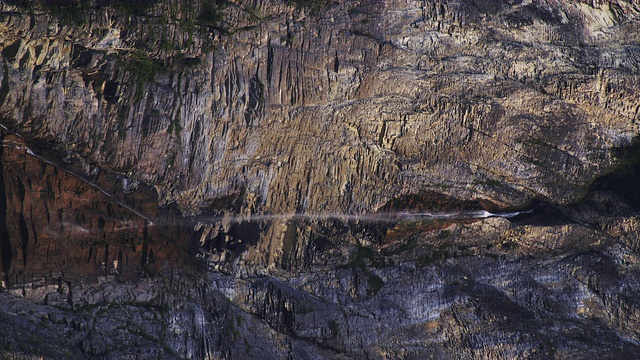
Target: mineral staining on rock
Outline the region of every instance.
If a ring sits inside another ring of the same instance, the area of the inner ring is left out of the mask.
[[[164,226],[155,226],[131,210],[129,206],[105,195],[106,190],[97,187],[96,181],[113,191],[118,181],[100,174],[94,176],[96,182],[83,179],[52,164],[45,163],[36,157],[28,155],[24,140],[12,134],[5,134],[0,149],[0,161],[3,177],[0,183],[2,198],[0,229],[2,236],[2,266],[4,287],[39,281],[43,278],[94,279],[99,276],[118,276],[124,279],[132,279],[146,273],[156,273],[173,262],[185,259],[184,249],[189,245],[179,240],[185,237],[184,228],[173,226],[172,230],[167,231],[171,214],[158,211],[157,204],[147,199],[143,190],[137,194],[128,194],[128,202],[162,222]],[[72,301],[64,296],[61,301]]]
[[[333,4],[316,17],[276,2],[240,2],[218,9],[221,20],[212,24],[202,17],[203,6],[156,5],[148,16],[132,17],[108,8],[85,13],[86,23],[71,26],[42,12],[20,13],[5,5],[3,78],[8,85],[2,106],[3,117],[37,137],[59,137],[67,149],[76,149],[102,166],[158,186],[165,202],[176,200],[187,213],[198,213],[215,199],[242,191],[250,205],[270,212],[336,210],[351,212],[372,211],[399,194],[413,193],[427,187],[464,198],[489,200],[505,206],[521,205],[535,196],[562,204],[575,200],[590,181],[616,164],[610,149],[629,145],[636,134],[637,37],[632,30],[638,17],[634,5],[621,2],[617,7],[538,3],[491,7],[479,3],[378,1]]]
[[[127,284],[113,280],[93,286],[95,298],[69,272],[61,277],[41,272],[63,270],[64,256],[21,267],[46,278],[44,291],[15,290],[41,304],[47,291],[76,295],[77,305],[49,308],[6,300],[8,308],[36,308],[48,318],[33,326],[28,315],[5,315],[7,334],[31,326],[76,331],[69,343],[76,355],[110,356],[106,350],[116,344],[112,357],[123,355],[131,342],[146,356],[215,357],[419,358],[427,356],[512,357],[589,356],[614,352],[637,353],[635,271],[638,234],[636,208],[600,177],[637,161],[640,9],[634,1],[591,2],[545,1],[293,1],[259,0],[170,2],[147,1],[134,9],[119,1],[94,2],[90,7],[71,1],[62,7],[5,0],[0,5],[0,122],[42,147],[68,155],[83,177],[92,169],[119,177],[120,194],[131,194],[129,183],[151,185],[158,194],[137,195],[133,208],[172,223],[163,230],[153,230],[126,210],[91,208],[114,216],[108,221],[75,219],[50,240],[91,260],[84,237],[68,233],[78,226],[105,237],[104,256],[119,246],[108,230],[124,220],[137,224],[131,256],[139,264],[145,232],[177,244],[196,243],[210,268],[197,276],[166,269],[140,286],[150,288],[145,299],[133,296]],[[5,149],[3,166],[4,226],[0,229],[3,274],[17,277],[20,259],[38,258],[35,236],[50,222],[36,222],[43,206],[65,212],[63,202],[103,196],[80,181]],[[532,208],[532,201],[549,204],[527,218],[448,222],[407,220],[393,224],[312,217],[316,214],[377,214],[389,208],[434,211],[469,207],[488,210]],[[78,324],[98,323],[109,329],[114,309],[142,315],[113,337]],[[149,201],[162,205],[176,204],[190,227],[182,228]],[[40,205],[27,190],[49,187],[62,192]],[[308,218],[263,219],[280,214],[308,214]],[[96,261],[90,262],[93,276],[108,276]],[[47,356],[64,356],[47,338]],[[63,277],[68,280],[67,289],[47,282]],[[64,192],[66,186],[82,189],[82,197]],[[13,349],[10,354],[36,354],[35,349]],[[180,253],[161,245],[154,253]],[[99,300],[114,289],[118,296]],[[16,277],[6,286],[29,280]],[[614,183],[628,175],[605,178]],[[60,241],[68,235],[81,243]],[[264,221],[232,221],[252,217]]]

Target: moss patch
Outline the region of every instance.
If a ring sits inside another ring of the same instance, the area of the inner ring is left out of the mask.
[[[156,59],[152,58],[145,54],[138,52],[132,52],[129,57],[120,61],[120,65],[126,69],[130,73],[136,77],[136,84],[134,98],[134,102],[138,103],[144,96],[144,88],[147,83],[154,81],[158,73],[167,71],[166,67],[163,63]]]
[[[331,0],[287,0],[288,3],[294,5],[299,8],[306,8],[310,10],[315,13],[326,8],[331,4]]]
[[[363,247],[358,245],[358,246],[351,256],[351,260],[347,266],[347,267],[355,270],[359,270],[366,279],[368,287],[367,291],[367,295],[370,296],[377,294],[384,284],[384,281],[378,276],[370,271],[367,266],[367,262],[373,266],[379,266],[380,264],[373,250],[369,248]]]

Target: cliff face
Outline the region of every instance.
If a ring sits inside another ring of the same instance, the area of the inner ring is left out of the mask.
[[[610,149],[629,145],[637,134],[638,36],[635,30],[639,12],[635,4],[623,1],[599,4],[547,2],[513,4],[459,1],[437,3],[414,1],[354,1],[334,3],[314,16],[274,1],[238,1],[216,10],[205,11],[204,5],[158,4],[145,16],[134,16],[108,9],[86,10],[81,24],[56,19],[49,14],[3,5],[2,117],[15,128],[35,137],[54,140],[105,168],[157,186],[163,203],[176,200],[187,214],[202,211],[216,199],[241,193],[249,208],[270,212],[373,211],[396,196],[430,189],[464,198],[489,200],[501,206],[521,206],[533,197],[564,204],[576,199],[593,179],[617,163]]]
[[[9,133],[4,136],[0,153],[0,166],[2,173],[0,184],[0,225],[3,280],[5,286],[42,281],[43,276],[52,279],[88,279],[116,274],[124,279],[138,278],[140,274],[153,273],[185,259],[189,231],[172,225],[169,232],[171,211],[158,211],[157,204],[147,197],[144,191],[128,194],[128,201],[131,205],[161,221],[165,226],[151,226],[125,203],[119,203],[115,189],[117,181],[96,172],[92,179],[83,179],[52,164],[27,154],[25,140]],[[64,295],[68,295],[68,285],[58,281],[59,289],[66,288]],[[107,195],[105,189],[113,190],[114,196]]]
[[[277,2],[241,1],[213,7],[198,3],[157,4],[141,17],[106,8],[83,11],[81,21],[59,19],[39,8],[29,11],[3,4],[3,57],[0,113],[7,124],[31,137],[52,141],[100,167],[155,186],[162,204],[176,201],[185,214],[221,212],[218,203],[235,199],[234,213],[361,213],[375,211],[394,198],[431,190],[464,199],[482,199],[501,207],[521,207],[534,198],[565,205],[581,197],[592,180],[620,163],[613,150],[631,145],[637,135],[638,37],[636,32],[638,9],[635,3],[621,2],[602,4],[540,2],[515,4],[460,2],[353,1],[334,3],[314,15]],[[261,242],[276,244],[259,252],[272,253],[262,265],[277,262],[275,253],[282,250],[283,231],[274,231]]]
[[[637,291],[638,287],[637,256],[640,218],[628,215],[626,206],[611,207],[612,193],[596,192],[571,210],[575,219],[558,219],[558,214],[514,221],[498,218],[440,225],[439,230],[408,230],[403,238],[386,246],[358,246],[342,264],[337,250],[349,236],[363,236],[349,231],[326,238],[321,252],[333,262],[296,274],[274,269],[266,273],[235,276],[192,266],[168,267],[153,276],[145,275],[129,283],[116,273],[100,274],[96,284],[65,274],[52,274],[27,284],[14,284],[0,295],[0,324],[2,353],[10,357],[29,358],[211,358],[318,359],[511,358],[515,357],[552,358],[604,356],[637,357],[640,353],[637,343],[640,313]]]
[[[5,131],[0,188],[0,251],[6,287],[35,301],[31,306],[5,298],[6,344],[15,350],[15,335],[24,328],[76,331],[67,344],[42,346],[55,358],[66,345],[77,354],[119,357],[134,343],[144,356],[307,358],[409,358],[458,354],[485,357],[589,356],[613,352],[637,353],[636,255],[638,248],[637,192],[623,183],[637,179],[637,166],[607,177],[601,176],[637,161],[640,107],[640,6],[634,1],[424,1],[388,0],[283,2],[262,0],[145,2],[150,7],[131,9],[116,1],[96,2],[89,6],[25,6],[24,1],[3,1],[0,6],[0,122],[28,140]],[[327,216],[333,214],[368,214],[393,210],[438,211],[463,208],[524,209],[533,201],[547,204],[520,218],[453,221],[396,220],[379,223]],[[199,278],[174,269],[190,256],[185,249],[195,240],[209,268]],[[142,314],[113,337],[100,329],[120,326],[122,312]],[[57,167],[14,148],[37,145]],[[48,318],[34,325],[36,317],[12,309],[32,306]],[[188,219],[182,219],[164,205],[175,204]],[[99,277],[101,284],[86,285],[80,277]],[[127,242],[117,237],[126,222]],[[142,276],[141,286],[123,283]],[[31,348],[16,353],[37,354]]]

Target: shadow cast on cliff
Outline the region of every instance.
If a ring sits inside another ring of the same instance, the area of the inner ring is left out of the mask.
[[[614,148],[612,153],[622,164],[610,173],[596,179],[591,185],[588,192],[601,191],[607,191],[616,195],[634,211],[640,211],[640,136],[636,136],[629,146]]]

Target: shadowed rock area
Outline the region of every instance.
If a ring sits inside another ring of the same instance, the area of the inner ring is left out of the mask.
[[[640,129],[640,5],[635,1],[234,0],[152,1],[40,1],[0,0],[0,203],[0,354],[10,358],[398,359],[447,358],[535,358],[640,357],[638,170]]]
[[[128,194],[128,201],[135,207],[164,221],[165,226],[158,226],[147,221],[121,204],[115,197],[119,194],[108,195],[96,184],[103,183],[107,187],[116,183],[116,179],[107,177],[96,172],[95,181],[82,179],[74,174],[28,154],[25,142],[21,137],[5,133],[3,137],[1,158],[3,179],[0,183],[3,201],[2,218],[2,268],[5,287],[30,282],[35,280],[60,284],[63,278],[94,281],[99,277],[114,276],[125,279],[136,278],[185,261],[189,242],[189,231],[174,223],[170,234],[166,225],[170,224],[168,210],[163,214],[152,200],[139,197],[150,195],[141,190],[138,195]]]

